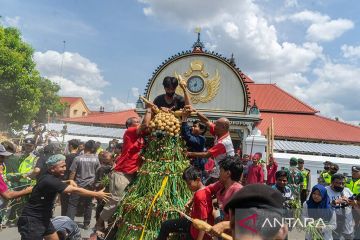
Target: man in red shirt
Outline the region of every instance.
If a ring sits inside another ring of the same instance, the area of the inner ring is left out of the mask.
[[[267,180],[266,184],[271,186],[275,184],[276,183],[276,179],[275,175],[277,171],[278,167],[278,164],[275,159],[274,159],[272,154],[270,154],[269,157],[269,161],[267,167]]]
[[[199,119],[206,124],[209,128],[210,132],[215,138],[213,147],[209,149],[205,152],[188,152],[187,155],[190,158],[197,158],[195,157],[203,158],[207,158],[212,157],[215,162],[214,168],[210,174],[210,176],[205,185],[208,185],[218,180],[220,172],[219,162],[226,158],[226,156],[234,156],[234,149],[230,135],[229,130],[230,124],[228,118],[220,118],[214,123],[210,122],[209,119],[199,112],[197,112]]]
[[[247,180],[247,184],[264,183],[264,172],[262,167],[260,163],[259,165],[260,158],[261,158],[259,154],[254,154],[253,158],[252,159],[253,163],[250,167],[249,165]]]
[[[184,172],[182,178],[186,182],[188,187],[190,191],[194,192],[194,194],[191,202],[192,204],[190,217],[194,219],[199,219],[213,225],[214,219],[212,213],[213,209],[212,204],[212,192],[210,188],[204,186],[201,180],[201,171],[197,169],[193,166],[189,166]],[[181,217],[183,218],[168,220],[162,223],[160,231],[157,240],[167,240],[170,233],[186,233],[185,239],[198,240],[210,240],[211,238],[202,231],[197,230],[187,218]],[[214,192],[216,192],[220,189],[213,189]]]
[[[112,195],[112,197],[109,202],[105,205],[103,210],[100,215],[100,218],[104,221],[108,221],[117,208],[117,206],[124,194],[125,188],[135,179],[137,171],[141,164],[139,154],[143,145],[143,136],[146,130],[150,120],[152,111],[151,108],[147,108],[143,120],[141,124],[138,118],[134,117],[130,118],[126,121],[126,130],[123,137],[123,146],[122,150],[121,155],[116,158],[115,162],[115,166],[113,171],[110,175],[110,179],[109,190]]]

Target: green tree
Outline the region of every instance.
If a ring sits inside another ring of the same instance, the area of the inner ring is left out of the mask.
[[[57,108],[59,101],[55,96],[59,88],[52,84],[48,80],[43,79],[35,68],[35,63],[32,57],[34,52],[31,46],[22,40],[18,29],[9,27],[7,28],[0,26],[0,129],[8,131],[10,127],[19,129],[24,124],[29,123],[31,119],[39,118],[36,115],[44,108],[51,110]],[[45,97],[52,96],[49,98]]]
[[[60,98],[57,93],[60,89],[59,85],[50,81],[50,80],[45,78],[41,78],[40,85],[41,93],[42,93],[39,112],[38,112],[36,120],[39,122],[47,122],[49,116],[50,117],[55,117],[63,112],[65,105],[61,103],[60,102]]]

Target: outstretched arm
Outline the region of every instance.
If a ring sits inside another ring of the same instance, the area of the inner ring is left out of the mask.
[[[149,105],[146,109],[146,111],[141,124],[137,130],[137,134],[139,135],[148,128],[151,118],[152,114],[152,109]]]
[[[92,191],[79,187],[74,187],[73,185],[69,185],[69,186],[65,188],[64,193],[72,193],[77,194],[81,196],[88,197],[94,197],[105,200],[105,201],[109,199],[110,195],[110,193],[103,192],[105,188],[99,191]]]
[[[180,84],[179,84],[181,88],[182,89],[184,94],[184,98],[185,106],[191,105],[191,103],[187,90],[186,82],[184,80],[180,80]]]
[[[209,127],[210,127],[211,123],[209,119],[203,114],[197,111],[196,112],[196,113],[200,121],[204,123]]]
[[[8,190],[4,192],[0,193],[0,196],[6,199],[7,200],[14,199],[20,197],[21,197],[28,194],[32,192],[33,187],[28,187],[24,189],[19,191],[12,191]]]
[[[187,152],[187,157],[192,158],[207,158],[211,157],[211,153],[207,151],[208,152]]]

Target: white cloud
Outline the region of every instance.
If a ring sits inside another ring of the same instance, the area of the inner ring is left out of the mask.
[[[58,52],[49,50],[43,53],[41,52],[35,52],[34,59],[37,64],[37,67],[41,74],[56,83],[61,87],[60,94],[62,96],[82,96],[90,109],[98,110],[100,106],[104,106],[110,110],[121,110],[130,108],[135,105],[131,103],[126,104],[114,97],[111,97],[110,100],[103,100],[103,88],[109,84],[102,75],[101,72],[96,63],[93,62],[77,53],[66,52],[62,54]],[[138,92],[138,88],[133,88],[132,93]]]
[[[349,120],[360,120],[360,110],[358,106],[360,105],[360,100],[357,95],[360,91],[360,86],[358,83],[358,77],[360,74],[360,68],[356,66],[345,64],[336,64],[331,62],[327,62],[321,67],[313,69],[314,75],[318,78],[313,82],[312,82],[302,89],[303,94],[307,96],[308,101],[315,105],[319,109],[321,109],[321,113],[331,117],[337,116]]]
[[[344,44],[346,45],[342,45],[341,49],[343,53],[343,57],[348,58],[360,58],[360,46],[351,46]]]
[[[298,4],[297,0],[285,0],[285,4],[284,2],[285,7],[290,7],[288,8],[293,7],[297,7],[298,5]]]
[[[323,23],[315,23],[310,26],[307,31],[307,37],[312,40],[317,41],[331,41],[339,37],[345,32],[353,28],[354,26],[353,22],[349,20],[345,19],[335,19],[337,20],[333,20]]]
[[[139,96],[141,94],[139,92],[139,88],[133,87],[132,86],[131,91],[134,98],[135,96],[136,100]]]
[[[297,22],[302,22],[307,21],[311,23],[307,30],[307,39],[313,41],[331,41],[341,36],[345,32],[353,28],[355,24],[351,20],[345,19],[340,18],[333,20],[327,15],[322,14],[318,12],[308,11],[310,10],[305,10],[294,14],[288,17],[291,20]],[[285,18],[276,18],[282,20]]]
[[[64,54],[54,51],[50,50],[43,53],[41,52],[36,52],[34,55],[34,59],[37,63],[37,67],[38,67],[42,74],[47,75],[55,75],[54,74],[63,76],[65,78],[70,79],[76,83],[81,85],[92,86],[96,88],[101,87],[108,85],[108,82],[104,80],[100,70],[97,65],[86,58],[77,53],[65,52]]]
[[[55,76],[48,76],[46,77],[58,84],[61,88],[60,92],[58,93],[62,96],[75,96],[75,97],[79,96],[83,97],[85,101],[88,106],[94,108],[95,106],[99,106],[103,104],[100,98],[103,93],[101,90],[99,90],[92,88],[88,86],[80,85],[76,84],[75,82],[57,75],[53,75]]]
[[[360,127],[360,121],[345,121],[346,123],[354,125]]]
[[[20,25],[20,20],[21,20],[20,16],[11,17],[5,16],[2,21],[5,26],[14,27],[19,27]]]
[[[227,22],[224,27],[225,32],[231,37],[235,39],[238,39],[240,37],[239,30],[235,23],[231,22]]]
[[[289,16],[289,20],[290,19],[294,21],[309,21],[313,23],[322,23],[326,22],[330,20],[330,17],[326,15],[324,15],[318,12],[308,11],[310,10],[305,10],[300,12],[299,12]]]
[[[300,45],[289,42],[281,42],[278,40],[277,33],[275,26],[270,24],[262,12],[254,2],[250,0],[242,1],[233,0],[225,1],[211,0],[205,5],[200,1],[193,2],[189,0],[177,1],[170,1],[149,0],[140,2],[146,4],[145,8],[149,8],[153,11],[153,16],[167,23],[182,26],[190,31],[197,26],[201,26],[210,41],[204,43],[209,50],[218,50],[221,45],[221,52],[234,53],[235,58],[239,57],[241,64],[241,68],[246,69],[248,74],[263,72],[264,76],[272,72],[280,72],[284,74],[291,73],[295,71],[300,73],[306,71],[310,65],[322,55],[322,48],[316,44],[312,43],[307,43]],[[204,9],[200,12],[196,9]],[[258,79],[262,81],[266,79]]]
[[[205,6],[201,1],[184,0],[180,1],[170,0],[166,1],[154,0],[143,0],[144,8],[151,9],[151,16],[174,26],[182,26],[190,32],[195,26],[202,26],[202,40],[205,34],[208,41],[204,43],[208,50],[212,50],[222,53],[233,53],[238,63],[239,67],[257,82],[267,82],[271,81],[318,109],[327,116],[342,116],[349,120],[360,119],[360,110],[357,110],[360,103],[356,97],[360,87],[355,81],[360,74],[360,69],[356,66],[335,64],[328,60],[329,56],[323,53],[323,47],[314,41],[330,41],[340,36],[346,31],[354,27],[353,21],[345,19],[334,19],[321,13],[307,10],[291,15],[284,15],[278,18],[271,16],[266,16],[252,0],[239,1],[235,0],[222,1],[216,0],[209,0]],[[290,20],[286,24],[293,25],[298,22],[309,24],[306,33],[308,42],[296,43],[286,41],[280,42],[276,26],[271,24],[271,19],[279,21]],[[297,1],[286,1],[284,7],[298,7]],[[348,48],[344,48],[343,52],[356,52]],[[311,71],[315,65],[316,69]]]
[[[143,11],[146,16],[150,16],[153,15],[152,9],[150,8],[144,8]]]
[[[106,101],[105,108],[106,109],[108,109],[108,111],[117,111],[122,110],[131,109],[135,108],[135,103],[125,103],[121,101],[115,97],[111,97],[110,100]]]

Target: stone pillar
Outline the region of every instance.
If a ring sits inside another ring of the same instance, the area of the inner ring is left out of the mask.
[[[265,152],[267,144],[267,138],[266,140],[265,136],[262,136],[260,131],[256,131],[259,129],[255,128],[249,136],[245,139],[245,143],[246,147],[244,153],[248,154],[248,155],[252,154],[259,152],[263,155],[262,159],[265,159],[266,155]]]

